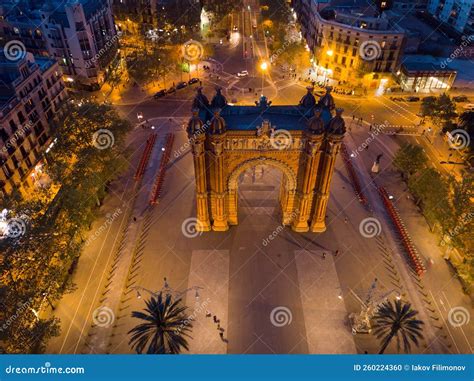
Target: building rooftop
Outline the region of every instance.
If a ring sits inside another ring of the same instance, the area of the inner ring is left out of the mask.
[[[334,100],[328,87],[327,94],[320,98],[318,103],[312,93],[313,89],[308,87],[308,92],[301,100],[299,105],[273,105],[263,96],[253,105],[240,106],[230,105],[223,99],[224,103],[224,107],[219,107],[218,114],[225,122],[225,128],[229,131],[244,131],[255,130],[263,124],[264,120],[270,122],[271,126],[276,129],[283,129],[291,131],[308,130],[310,120],[314,117],[317,110],[321,111],[320,118],[327,129],[334,116]],[[193,103],[193,107],[196,111],[198,117],[203,124],[210,124],[215,114],[215,108],[212,107],[207,98],[202,92],[200,87]],[[222,101],[222,96],[218,90],[219,101]]]
[[[448,72],[455,72],[457,71],[448,66],[446,60],[424,55],[406,55],[402,63],[402,67],[408,72],[430,71],[435,72],[439,72],[443,71]]]

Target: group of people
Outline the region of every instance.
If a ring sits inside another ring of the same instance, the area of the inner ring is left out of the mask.
[[[220,326],[220,319],[218,319],[216,315],[212,315],[211,312],[207,311],[206,312],[206,317],[210,317],[212,316],[214,324],[216,324],[217,330],[219,331],[219,335],[222,341],[226,343],[229,341],[224,337],[224,335],[225,329]]]

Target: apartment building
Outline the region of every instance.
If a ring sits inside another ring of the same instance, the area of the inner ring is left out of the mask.
[[[354,85],[362,85],[369,88],[376,88],[382,85],[387,87],[392,79],[391,74],[397,70],[404,47],[405,39],[405,33],[403,29],[392,22],[384,13],[380,13],[373,7],[361,7],[340,5],[336,6],[312,0],[297,0],[293,4],[305,38],[312,54],[313,65],[318,76],[326,80],[333,79],[339,81],[346,81]]]
[[[21,0],[13,4],[6,1],[3,5],[3,17],[0,17],[0,37],[4,42],[14,40],[22,41],[28,51],[36,55],[49,56],[57,60],[66,83],[70,86],[91,90],[98,90],[103,83],[115,61],[118,47],[118,40],[111,7],[109,0],[71,0],[35,1]]]
[[[457,32],[472,35],[474,34],[474,0],[429,0],[427,9],[432,16],[448,25],[452,26]]]
[[[58,64],[54,59],[35,57],[30,53],[26,53],[20,60],[14,60],[0,53],[0,197],[11,194],[14,189],[25,195],[32,187],[41,185],[42,179],[43,154],[51,144],[54,127],[61,117],[64,109],[63,104],[67,94]]]

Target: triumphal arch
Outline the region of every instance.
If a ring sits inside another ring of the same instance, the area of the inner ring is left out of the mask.
[[[193,102],[193,115],[189,122],[187,131],[192,150],[194,161],[196,188],[198,231],[227,231],[230,225],[238,225],[238,181],[241,174],[248,169],[263,164],[277,168],[283,173],[280,196],[282,223],[291,226],[295,232],[322,232],[326,229],[325,216],[335,162],[346,129],[341,109],[336,109],[329,87],[326,94],[317,102],[310,87],[298,105],[272,105],[264,96],[253,105],[245,106],[229,105],[219,88],[210,103],[200,87]]]

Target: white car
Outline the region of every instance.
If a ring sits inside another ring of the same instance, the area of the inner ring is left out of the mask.
[[[237,74],[238,77],[245,77],[249,75],[248,71],[246,70],[244,70],[238,73]]]
[[[464,105],[464,109],[471,111],[474,111],[474,105],[473,103],[469,103],[469,104]]]

